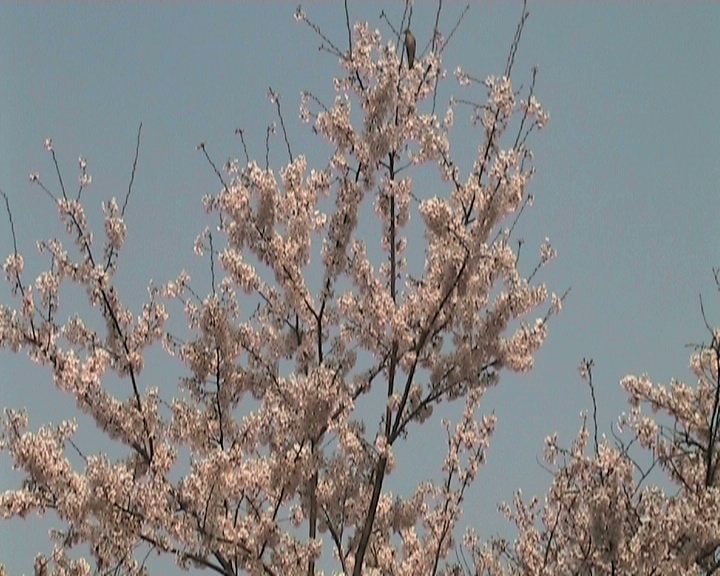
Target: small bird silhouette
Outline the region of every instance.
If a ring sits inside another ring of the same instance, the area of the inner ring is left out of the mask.
[[[416,48],[416,41],[414,36],[408,27],[404,32],[405,36],[405,42],[404,40],[408,61],[408,68],[412,69],[414,64]]]

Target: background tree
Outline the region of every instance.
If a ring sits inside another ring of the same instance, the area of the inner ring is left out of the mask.
[[[559,446],[557,434],[545,439],[545,461],[554,468],[551,487],[542,506],[536,497],[526,503],[518,491],[513,506],[505,505],[501,508],[509,520],[517,526],[520,535],[513,543],[499,537],[486,544],[472,534],[465,540],[472,552],[472,566],[476,573],[532,575],[707,576],[720,573],[720,498],[718,464],[720,453],[720,329],[709,326],[701,299],[702,314],[711,342],[697,345],[690,359],[690,368],[697,381],[695,387],[674,379],[669,386],[653,384],[647,375],[628,375],[622,382],[631,410],[618,418],[613,442],[599,437],[592,360],[584,360],[579,370],[591,389],[593,410],[592,425],[588,425],[586,412],[578,435],[568,450]],[[643,415],[642,405],[648,406],[656,416]],[[720,272],[715,270],[715,283],[720,290]]]
[[[313,171],[289,143],[279,95],[270,90],[289,160],[278,173],[247,158],[218,169],[202,143],[198,146],[218,176],[220,191],[203,199],[207,212],[217,215],[219,237],[208,228],[197,238],[196,253],[207,254],[212,290],[204,299],[196,296],[186,272],[161,287],[149,286],[149,299],[139,312],[128,309],[113,282],[127,230],[124,218],[136,168],[121,206],[115,198],[104,204],[105,243],[98,252],[81,199],[91,180],[85,159],[80,160],[80,185],[75,195],[66,188],[51,139],[45,142],[59,180],[56,193],[35,173],[30,178],[55,202],[75,247],[70,251],[57,239],[39,242],[39,252],[50,257],[50,268],[30,283],[23,279],[24,261],[16,246],[3,267],[19,304],[0,307],[0,344],[50,369],[54,382],[125,453],[122,459],[87,453],[73,439],[78,422],[68,419],[31,431],[26,411],[7,409],[1,445],[27,477],[22,487],[0,496],[4,518],[53,510],[59,521],[51,553],[37,556],[35,574],[145,573],[146,552],[173,555],[180,566],[206,568],[221,574],[313,574],[324,560],[346,573],[434,574],[458,571],[462,562],[453,556],[465,492],[483,462],[495,424],[494,416],[477,414],[483,393],[498,382],[500,370],[528,371],[545,337],[548,317],[560,308],[561,297],[540,311],[549,294],[534,276],[555,254],[549,243],[542,245],[537,265],[524,275],[519,268],[521,243],[514,238],[516,222],[533,199],[527,188],[533,172],[527,136],[548,121],[534,94],[535,74],[523,99],[509,80],[527,13],[524,8],[503,74],[480,81],[458,68],[455,74],[461,86],[483,86],[488,96],[482,103],[452,99],[442,122],[437,116],[438,87],[446,75],[441,59],[457,27],[418,45],[412,70],[402,63],[403,30],[412,26],[409,4],[397,26],[383,16],[389,42],[363,22],[347,28],[347,48],[342,50],[299,9],[296,18],[311,27],[341,64],[334,103],[326,105],[313,93],[304,93],[300,115],[332,149],[326,166]],[[455,401],[465,404],[457,422],[444,421],[448,451],[441,465],[442,483],[419,483],[409,497],[392,496],[384,486],[402,439],[430,418],[436,405]],[[453,158],[449,138],[457,105],[470,105],[482,133],[477,158],[464,175]],[[144,357],[158,342],[188,370],[173,399],[143,379]],[[64,324],[59,317],[62,284],[82,285],[103,323],[73,315]],[[169,334],[167,300],[181,302],[192,335],[186,341]],[[446,186],[420,201],[411,173],[423,176],[434,168]],[[422,244],[427,260],[416,281],[404,255]],[[360,238],[358,220],[375,215],[380,238]],[[382,409],[372,420],[361,417],[358,404],[368,398]],[[125,386],[124,394],[113,394],[106,383],[115,374]],[[426,233],[418,238],[408,226],[413,216],[422,220]],[[309,271],[311,262],[322,263],[320,278]]]

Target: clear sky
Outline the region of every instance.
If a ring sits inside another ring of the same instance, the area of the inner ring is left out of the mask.
[[[537,463],[545,436],[556,430],[567,445],[580,427],[579,412],[590,406],[588,392],[576,370],[583,356],[594,357],[601,430],[608,431],[610,423],[627,405],[618,381],[627,374],[647,372],[657,382],[677,377],[691,383],[686,344],[707,340],[699,308],[699,294],[703,294],[711,322],[720,322],[720,308],[711,269],[720,266],[716,231],[720,216],[720,66],[720,3],[556,3],[530,1],[530,14],[515,70],[516,83],[527,83],[531,66],[539,66],[536,94],[552,117],[548,128],[530,141],[536,153],[535,206],[523,217],[522,234],[533,263],[543,237],[550,237],[559,255],[541,277],[556,293],[572,287],[562,314],[551,322],[549,338],[530,375],[507,378],[487,396],[487,411],[495,409],[499,423],[488,461],[467,504],[468,521],[486,535],[508,529],[494,509],[499,500],[511,500],[515,488],[542,496],[550,480]],[[294,149],[321,165],[323,146],[297,118],[301,90],[309,89],[331,101],[333,76],[339,72],[335,58],[317,50],[319,38],[293,19],[295,3],[200,3],[179,5],[122,3],[116,5],[19,3],[0,5],[0,186],[9,195],[29,279],[47,266],[35,253],[35,239],[64,236],[53,205],[27,178],[35,170],[56,190],[51,161],[41,145],[52,136],[66,182],[77,183],[77,157],[86,155],[93,181],[85,200],[100,239],[99,202],[126,193],[139,122],[144,122],[139,165],[128,214],[129,239],[121,256],[118,282],[125,301],[140,307],[149,280],[165,282],[187,267],[197,292],[208,293],[207,264],[192,254],[192,240],[211,220],[202,212],[201,196],[219,191],[216,178],[195,146],[202,140],[217,163],[243,156],[234,129],[245,128],[251,156],[264,163],[265,128],[277,118],[266,96],[269,86],[280,94]],[[520,12],[519,2],[474,2],[443,63],[450,72],[460,65],[477,77],[501,73]],[[74,416],[74,404],[53,391],[49,374],[22,358],[0,350],[0,406],[29,407],[32,427]],[[0,558],[13,573],[31,572],[35,551],[48,551],[45,523],[32,521],[0,524]],[[440,467],[442,445],[442,430],[435,418],[422,436],[399,447],[399,474],[407,463],[417,475]],[[341,46],[346,39],[341,2],[304,5],[310,17]],[[398,23],[401,2],[351,2],[351,16],[390,36],[379,15],[382,8]],[[158,353],[144,377],[170,399],[181,368]],[[433,25],[435,4],[418,1],[412,21],[419,47],[424,47]],[[481,133],[462,128],[452,145],[468,170]],[[88,451],[108,449],[85,420],[78,439]],[[12,252],[11,238],[4,210],[0,216],[0,257]],[[4,455],[0,459],[0,490],[19,485]],[[447,3],[441,26],[447,33],[462,10],[462,3]],[[277,170],[286,160],[281,139],[273,139],[271,163]],[[81,308],[82,294],[73,295],[62,310],[63,318]],[[418,180],[416,193],[423,197],[446,194],[448,189],[423,190]],[[0,285],[0,303],[12,303],[6,284]],[[459,109],[455,124],[463,126],[470,111]],[[428,449],[427,438],[437,434],[438,442]],[[400,473],[392,488],[403,491]]]

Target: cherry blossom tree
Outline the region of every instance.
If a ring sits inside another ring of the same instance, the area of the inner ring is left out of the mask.
[[[545,439],[545,462],[553,468],[553,481],[542,506],[536,497],[526,502],[519,491],[512,506],[502,505],[502,511],[518,528],[518,538],[512,543],[500,538],[485,543],[469,532],[464,542],[471,551],[473,573],[492,575],[530,575],[707,576],[720,572],[720,329],[711,329],[703,308],[702,313],[711,343],[697,346],[690,358],[690,369],[697,382],[695,387],[673,379],[669,386],[653,384],[647,375],[626,377],[620,382],[628,397],[631,410],[618,418],[613,442],[599,437],[591,360],[584,360],[579,371],[592,391],[593,420],[589,426],[584,412],[579,434],[568,449],[560,447],[556,434]],[[720,290],[720,271],[715,270],[715,283]],[[643,413],[643,406],[649,407],[656,417]]]
[[[0,346],[26,356],[52,374],[53,381],[124,455],[121,459],[83,451],[75,418],[36,427],[25,410],[6,408],[0,446],[26,478],[21,487],[0,494],[0,512],[5,519],[54,512],[51,549],[36,556],[35,575],[147,574],[146,553],[168,555],[182,568],[206,569],[226,576],[243,573],[283,576],[320,573],[325,566],[346,574],[452,574],[464,568],[456,553],[464,495],[483,464],[496,421],[479,410],[483,394],[498,383],[501,371],[527,372],[545,338],[549,318],[560,309],[562,297],[551,295],[535,274],[555,256],[548,240],[523,275],[515,224],[534,199],[527,189],[534,171],[527,137],[549,121],[535,95],[535,74],[523,93],[512,86],[511,75],[527,12],[524,8],[503,74],[480,81],[459,67],[454,74],[462,90],[483,95],[451,100],[442,119],[437,114],[439,88],[448,76],[441,60],[458,26],[445,36],[438,29],[425,47],[420,41],[410,69],[403,48],[403,30],[412,28],[410,4],[396,27],[383,15],[387,38],[364,22],[349,26],[342,50],[299,8],[295,17],[321,37],[324,49],[338,58],[341,73],[334,81],[335,101],[326,105],[314,93],[304,93],[299,115],[332,150],[326,165],[311,170],[305,156],[292,153],[279,94],[269,92],[287,148],[288,163],[278,171],[245,158],[218,169],[202,143],[198,147],[218,177],[218,192],[204,197],[204,208],[219,224],[200,233],[194,250],[209,263],[211,292],[197,297],[187,272],[161,286],[150,285],[148,301],[137,311],[126,305],[113,280],[128,231],[125,215],[133,178],[124,201],[104,201],[104,244],[99,250],[82,202],[92,181],[86,161],[81,158],[78,194],[67,191],[51,139],[45,142],[59,183],[53,187],[34,172],[30,180],[55,202],[73,245],[55,239],[39,241],[38,251],[50,259],[49,269],[28,282],[17,243],[3,265],[16,304],[0,306]],[[444,421],[448,453],[437,462],[442,481],[418,483],[406,498],[391,494],[386,486],[404,439],[432,423],[433,408],[445,402],[463,406],[456,421]],[[184,366],[186,375],[170,398],[142,378],[146,353],[157,344]],[[468,106],[479,134],[475,161],[464,170],[456,163],[450,142],[456,108]],[[60,319],[62,285],[82,286],[98,317]],[[425,264],[420,279],[413,278],[407,260],[412,217],[424,225]],[[170,334],[166,325],[173,307],[180,304],[191,334],[186,340]],[[358,224],[368,204],[382,231],[381,238],[363,238]],[[442,186],[418,194],[420,170],[434,170]],[[113,396],[104,384],[113,375],[124,383],[126,394]],[[377,419],[360,418],[356,406],[369,398]],[[13,241],[16,237],[8,197],[3,192]],[[614,490],[621,490],[625,476],[616,468]]]

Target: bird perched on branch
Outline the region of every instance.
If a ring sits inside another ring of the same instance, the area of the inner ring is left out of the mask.
[[[404,32],[405,36],[404,42],[407,56],[408,60],[408,68],[412,69],[414,64],[416,48],[416,41],[414,36],[408,27]]]

